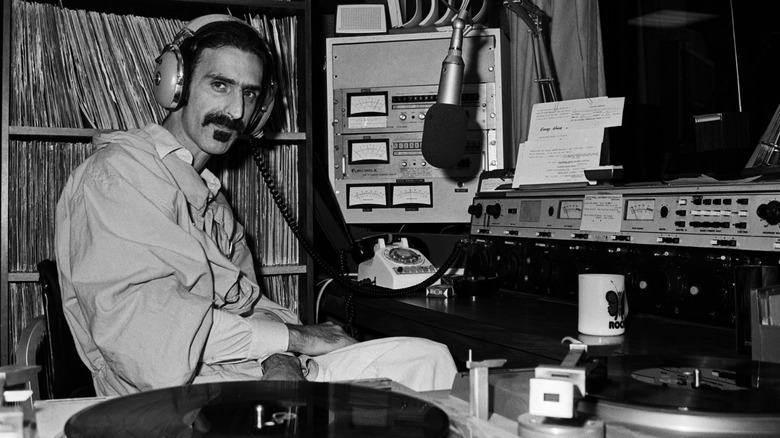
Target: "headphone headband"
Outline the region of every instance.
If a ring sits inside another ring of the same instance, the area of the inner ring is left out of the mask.
[[[153,92],[155,99],[160,105],[169,110],[175,110],[183,103],[186,80],[186,67],[182,56],[181,49],[183,43],[197,34],[200,29],[209,24],[219,22],[235,22],[243,24],[256,32],[261,41],[265,41],[262,35],[253,27],[246,22],[233,16],[222,14],[212,14],[199,17],[187,23],[175,36],[172,42],[165,46],[155,61],[155,70],[153,78]],[[246,133],[256,137],[262,136],[262,128],[270,116],[274,104],[277,84],[274,78],[273,54],[267,44],[263,44],[262,49],[267,55],[264,66],[265,94],[256,108],[247,126]]]

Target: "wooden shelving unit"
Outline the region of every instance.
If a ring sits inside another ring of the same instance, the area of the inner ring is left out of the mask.
[[[8,126],[8,134],[10,139],[27,140],[43,139],[74,140],[88,141],[96,134],[103,132],[110,132],[114,130],[104,130],[77,128],[52,128],[40,127]],[[266,133],[264,138],[268,141],[277,142],[287,142],[291,143],[300,142],[305,142],[307,137],[306,132],[294,132],[292,133]]]
[[[297,28],[295,45],[298,77],[298,132],[284,133],[266,133],[266,142],[291,145],[297,149],[297,194],[298,222],[302,233],[308,240],[312,238],[313,205],[312,172],[312,70],[311,0],[154,0],[123,0],[108,2],[89,0],[61,0],[49,2],[64,8],[94,10],[108,13],[156,16],[189,20],[206,13],[232,13],[236,15],[247,12],[277,17],[296,16]],[[0,365],[8,364],[12,359],[13,348],[10,330],[11,310],[9,289],[11,284],[38,282],[38,272],[15,272],[10,269],[9,239],[17,230],[9,229],[9,193],[13,175],[9,163],[12,141],[38,141],[89,142],[93,135],[104,130],[76,128],[63,128],[10,126],[11,90],[13,86],[11,55],[15,43],[12,39],[12,7],[16,0],[3,0],[2,29],[2,118],[0,122],[0,139],[2,143],[0,156]],[[287,275],[299,276],[298,300],[300,317],[305,322],[310,322],[314,316],[313,277],[313,261],[299,244],[299,264],[259,267],[259,276]],[[53,258],[53,254],[40,254],[37,259]],[[150,63],[156,54],[148,54]]]

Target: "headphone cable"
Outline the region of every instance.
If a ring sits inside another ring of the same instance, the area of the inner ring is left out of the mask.
[[[360,282],[356,282],[348,278],[345,272],[337,270],[326,261],[306,239],[303,235],[298,224],[279,190],[276,183],[267,168],[259,139],[249,137],[253,158],[265,184],[273,200],[293,234],[305,250],[320,267],[335,281],[346,289],[345,303],[349,306],[344,310],[348,318],[347,327],[351,329],[354,318],[354,303],[351,298],[351,294],[374,297],[400,297],[423,291],[441,278],[450,268],[464,247],[471,243],[471,239],[462,239],[456,242],[452,252],[435,273],[418,284],[398,289],[392,289],[370,284],[367,279]]]

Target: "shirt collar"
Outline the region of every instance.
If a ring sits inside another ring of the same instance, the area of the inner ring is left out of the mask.
[[[194,164],[194,158],[191,152],[184,147],[171,136],[170,141],[160,141],[155,143],[156,152],[161,160],[168,155],[173,154],[180,159],[190,165]],[[211,194],[215,196],[221,188],[221,181],[211,172],[206,167],[201,171],[200,175],[206,184]]]

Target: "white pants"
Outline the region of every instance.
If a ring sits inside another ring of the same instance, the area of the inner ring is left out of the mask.
[[[449,350],[445,345],[425,339],[412,337],[391,337],[362,342],[313,358],[308,364],[309,372],[307,380],[318,382],[331,382],[380,378],[387,378],[417,391],[448,390],[452,386],[457,370]]]
[[[313,358],[301,356],[301,361],[309,371],[306,377],[308,381],[325,382],[387,378],[416,391],[447,390],[451,389],[457,371],[450,352],[445,345],[421,338],[411,337],[391,337],[362,342]],[[225,381],[261,379],[262,369],[257,361],[243,362],[204,366],[192,383],[203,383]]]

